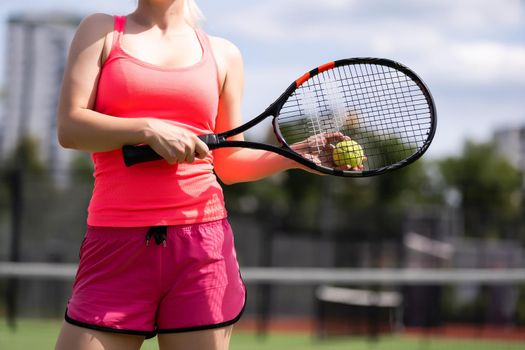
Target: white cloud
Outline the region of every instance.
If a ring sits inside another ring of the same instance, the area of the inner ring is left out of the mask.
[[[502,82],[515,83],[525,88],[525,46],[521,46],[494,42],[470,42],[472,43],[460,44],[456,43],[451,45],[449,53],[452,63],[450,70],[455,73],[455,77],[479,83],[490,84],[494,83],[501,84]]]
[[[448,19],[448,23],[457,29],[474,31],[481,30],[485,30],[488,28],[505,28],[523,24],[525,14],[523,1],[519,0],[464,0],[460,1],[448,0],[441,3],[447,8],[451,10]]]
[[[226,13],[221,25],[227,31],[260,43],[271,50],[272,46],[288,46],[296,48],[279,54],[315,55],[307,50],[333,51],[333,58],[368,55],[395,58],[415,67],[425,75],[437,80],[437,82],[455,80],[460,84],[512,84],[525,85],[525,43],[511,40],[505,41],[505,37],[519,32],[523,33],[525,20],[525,4],[519,0],[442,0],[424,1],[408,0],[393,4],[389,1],[349,1],[335,0],[323,1],[322,6],[315,0],[293,0],[285,1],[269,0],[243,6],[234,12]]]
[[[390,37],[378,36],[371,39],[371,51],[384,53],[388,57],[399,57],[406,58],[422,74],[440,84],[454,83],[467,86],[472,85],[484,85],[489,86],[511,84],[525,89],[525,45],[483,40],[473,40],[467,41],[451,40],[441,36],[435,32],[422,32],[412,37],[415,43],[400,42],[396,45]]]
[[[71,11],[88,13],[97,12],[122,13],[130,10],[136,6],[136,0],[115,0],[109,1],[101,0],[79,1],[57,0],[36,1],[32,0],[19,0],[15,1],[5,0],[0,0],[1,13],[22,11],[26,12],[52,10],[61,10],[71,12]]]
[[[419,0],[391,1],[386,0],[364,1],[327,0],[322,2],[311,0],[268,0],[263,2],[248,2],[241,5],[234,11],[227,9],[221,16],[221,22],[224,27],[255,38],[270,40],[295,40],[317,32],[317,38],[328,38],[347,35],[350,29],[358,30],[362,27],[371,30],[379,26],[384,27],[387,23],[408,24],[413,28],[430,27],[438,27],[451,36],[472,33],[480,34],[523,25],[525,18],[525,6],[521,0],[441,0],[423,1]]]

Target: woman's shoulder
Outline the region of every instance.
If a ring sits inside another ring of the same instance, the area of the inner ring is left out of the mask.
[[[81,22],[78,27],[72,43],[72,50],[82,51],[87,48],[90,47],[94,48],[101,56],[98,58],[104,61],[110,51],[111,45],[110,46],[114,28],[114,16],[103,13],[97,13],[86,16]]]
[[[90,34],[106,34],[113,31],[114,25],[114,16],[108,14],[102,13],[94,13],[83,18],[79,25],[77,32],[89,35]]]
[[[210,43],[215,55],[218,59],[231,62],[232,61],[237,61],[242,59],[241,51],[239,49],[235,44],[228,40],[224,38],[215,36],[209,36]]]

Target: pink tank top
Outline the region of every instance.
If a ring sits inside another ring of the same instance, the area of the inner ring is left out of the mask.
[[[194,163],[170,165],[164,160],[145,163],[129,167],[124,166],[121,150],[92,153],[95,180],[93,193],[88,210],[88,224],[94,226],[119,226],[123,227],[189,224],[217,220],[226,217],[222,190],[213,171],[213,158],[211,154],[202,160],[196,159]],[[101,70],[94,110],[108,115],[121,118],[154,117],[172,122],[198,135],[214,132],[219,98],[219,83],[217,66],[207,36],[199,29],[194,30],[202,48],[202,57],[198,62],[190,66],[178,68],[161,67],[141,61],[124,51],[120,44],[125,26],[126,17],[115,17],[115,29],[112,49]]]

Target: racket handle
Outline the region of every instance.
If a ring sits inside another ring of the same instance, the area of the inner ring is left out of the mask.
[[[146,145],[135,146],[125,145],[122,149],[124,161],[125,165],[129,167],[130,166],[141,163],[146,162],[162,159],[162,157],[155,152],[150,146]]]
[[[129,167],[140,163],[163,159],[163,158],[154,151],[151,147],[147,145],[134,146],[126,145],[122,148],[124,160],[125,165]],[[199,135],[198,137],[207,144],[210,150],[217,148],[219,141],[219,137],[215,134]]]

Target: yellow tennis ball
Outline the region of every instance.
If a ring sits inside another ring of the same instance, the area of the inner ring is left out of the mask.
[[[356,142],[352,140],[348,140],[337,143],[333,153],[333,159],[334,163],[338,166],[342,166],[349,165],[355,167],[362,165],[364,157],[364,153],[362,147]]]

